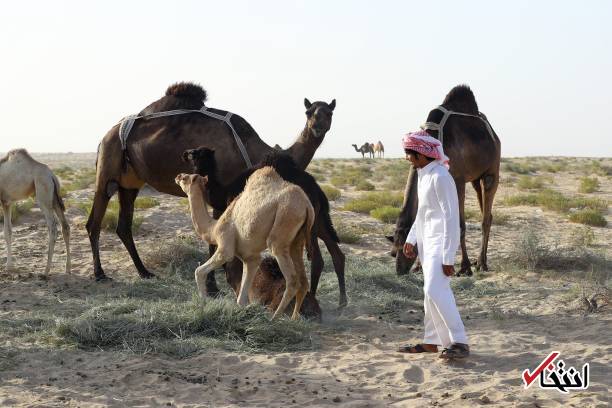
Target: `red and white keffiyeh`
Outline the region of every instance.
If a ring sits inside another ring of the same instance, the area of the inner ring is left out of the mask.
[[[420,131],[411,132],[405,135],[402,140],[403,148],[406,150],[413,150],[426,156],[434,159],[444,166],[449,167],[449,158],[444,153],[443,148],[439,140],[436,139],[431,136],[424,130],[418,130]]]

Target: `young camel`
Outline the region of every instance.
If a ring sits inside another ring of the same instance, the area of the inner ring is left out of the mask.
[[[378,141],[374,146],[374,152],[377,153],[377,157],[382,158],[380,157],[384,158],[384,146],[381,141]]]
[[[64,214],[65,209],[64,204],[59,194],[60,186],[58,180],[47,166],[33,159],[25,149],[17,149],[8,152],[6,156],[0,160],[0,201],[2,205],[4,216],[4,235],[7,246],[7,259],[6,266],[9,270],[12,266],[11,240],[12,236],[11,207],[14,202],[25,199],[35,194],[37,201],[46,221],[48,228],[48,252],[47,263],[44,276],[48,276],[51,266],[55,243],[57,235],[57,218],[60,222],[66,247],[66,262],[65,267],[66,273],[71,273],[70,242],[70,228]]]
[[[282,299],[272,318],[280,316],[292,299],[296,299],[292,319],[297,319],[304,298],[308,290],[308,282],[302,256],[305,245],[308,241],[314,220],[314,210],[306,195],[300,188],[285,181],[270,167],[265,167],[253,173],[247,182],[244,192],[232,202],[218,220],[213,219],[208,212],[208,206],[204,198],[207,193],[207,177],[196,175],[179,174],[175,180],[188,197],[192,220],[197,233],[201,238],[210,244],[217,245],[217,249],[210,259],[195,270],[195,279],[201,296],[206,296],[206,278],[209,272],[238,257],[245,265],[237,301],[241,305],[248,305],[248,295],[251,284],[262,259],[261,253],[267,247],[278,262],[286,282],[286,286]]]

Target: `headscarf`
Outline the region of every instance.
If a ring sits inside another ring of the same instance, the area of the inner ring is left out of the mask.
[[[436,139],[431,136],[424,130],[418,130],[418,131],[407,133],[402,140],[403,148],[406,150],[413,150],[426,156],[434,159],[441,164],[448,168],[449,168],[449,158],[444,154],[443,147],[439,140]]]

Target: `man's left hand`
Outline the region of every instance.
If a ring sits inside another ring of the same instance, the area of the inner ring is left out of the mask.
[[[442,265],[443,271],[446,276],[450,277],[454,275],[455,273],[454,265]]]

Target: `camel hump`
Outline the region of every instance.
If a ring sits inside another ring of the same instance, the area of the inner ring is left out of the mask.
[[[193,83],[187,82],[180,82],[169,86],[166,91],[166,96],[172,96],[183,99],[186,99],[204,102],[207,97],[207,92],[199,85]]]
[[[454,86],[446,96],[443,102],[443,105],[452,110],[457,110],[461,112],[478,114],[478,108],[475,97],[469,86],[465,84]]]
[[[271,152],[266,155],[260,163],[262,167],[269,166],[275,169],[275,170],[283,179],[287,180],[291,180],[295,179],[300,171],[297,166],[294,160],[288,155],[283,153],[277,152]]]

